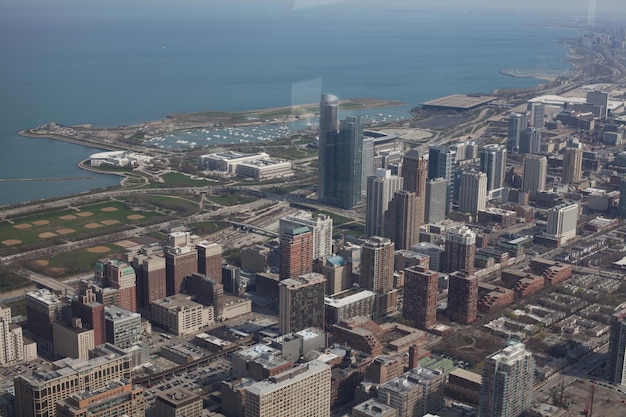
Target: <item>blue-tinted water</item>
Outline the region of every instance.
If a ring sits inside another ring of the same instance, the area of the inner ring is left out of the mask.
[[[81,191],[118,183],[117,177],[88,174],[74,166],[95,150],[50,140],[19,138],[17,131],[51,121],[65,125],[89,123],[99,126],[115,126],[159,119],[173,112],[210,110],[238,111],[315,102],[323,90],[344,97],[371,97],[400,100],[413,106],[427,100],[453,93],[490,92],[496,88],[532,86],[537,80],[507,77],[498,72],[505,68],[567,68],[565,47],[556,41],[581,35],[578,31],[544,27],[536,17],[390,10],[349,7],[341,4],[295,10],[280,3],[258,3],[255,9],[241,9],[241,2],[196,2],[161,0],[156,8],[149,2],[84,2],[61,0],[52,4],[35,0],[0,3],[0,178],[65,177],[92,176],[91,180],[43,182],[0,182],[0,205]]]

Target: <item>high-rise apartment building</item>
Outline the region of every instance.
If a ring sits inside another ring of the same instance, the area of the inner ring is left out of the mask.
[[[456,271],[449,274],[448,293],[448,298],[446,314],[450,320],[463,324],[471,324],[476,320],[477,316],[478,292],[478,279],[475,275],[471,275],[461,271]]]
[[[472,171],[464,171],[460,178],[459,191],[459,199],[458,203],[459,207],[459,212],[477,214],[480,210],[484,210],[486,208],[487,196],[487,186],[488,180],[487,176],[484,172]]]
[[[385,292],[393,289],[393,277],[394,255],[395,245],[390,239],[381,237],[374,236],[364,243],[361,250],[361,287],[371,291],[380,292]]]
[[[509,152],[517,152],[519,149],[519,144],[520,140],[521,132],[528,127],[528,120],[526,114],[516,113],[511,113],[509,117],[507,139],[507,148]]]
[[[313,264],[313,272],[320,273],[327,279],[326,288],[326,295],[332,295],[352,287],[352,277],[348,266],[344,258],[337,255],[316,259]]]
[[[486,173],[487,177],[487,189],[490,195],[490,198],[498,198],[504,185],[504,181],[506,168],[507,153],[506,146],[497,144],[489,144],[479,150],[480,160],[480,171]]]
[[[325,203],[346,209],[351,209],[361,200],[362,188],[361,181],[363,174],[362,162],[363,140],[363,127],[358,117],[350,117],[340,122],[339,130],[337,130],[337,123],[338,101],[337,97],[329,94],[323,94],[320,106],[319,145],[318,192],[318,199]]]
[[[423,267],[415,265],[404,270],[404,291],[403,314],[404,318],[415,322],[416,327],[423,330],[433,327],[436,323],[436,313],[438,289],[438,273]]]
[[[610,333],[608,353],[607,376],[609,382],[621,385],[626,385],[626,308],[612,315],[610,323]]]
[[[279,272],[280,280],[289,279],[293,279],[301,275],[312,272],[313,262],[313,235],[310,229],[304,225],[291,228],[287,228],[280,236],[280,270]]]
[[[321,362],[315,360],[306,363],[262,381],[253,384],[245,388],[245,417],[263,417],[267,416],[282,417],[302,416],[315,417],[330,417],[330,411],[331,370],[329,366]]]
[[[441,222],[445,219],[447,202],[448,180],[441,178],[436,178],[427,180],[426,187],[426,196],[424,218],[425,223],[436,223]]]
[[[206,276],[220,283],[222,278],[222,246],[216,243],[212,243],[207,241],[202,241],[196,245],[198,260],[197,272]]]
[[[474,262],[476,246],[476,234],[466,226],[447,229],[446,237],[443,268],[444,272],[463,271],[473,275],[474,269]]]
[[[15,393],[15,408],[17,417],[57,417],[57,402],[64,401],[74,394],[85,392],[95,392],[105,388],[112,381],[130,377],[130,356],[113,355],[99,357],[86,361],[82,359],[63,359],[54,363],[54,368],[50,370],[39,370],[29,375],[25,374],[17,376],[14,381]]]
[[[521,417],[532,405],[532,398],[535,364],[531,353],[520,342],[509,346],[487,357],[483,368],[478,417]]]
[[[547,217],[546,236],[558,240],[562,245],[576,236],[579,213],[579,206],[577,202],[568,201],[552,207],[548,210]]]
[[[445,213],[448,213],[452,208],[454,193],[454,177],[452,174],[456,159],[456,152],[446,145],[429,146],[428,175],[428,179],[444,178],[447,182],[446,209]]]
[[[544,190],[546,185],[547,169],[547,160],[545,156],[532,154],[528,154],[524,156],[523,165],[523,170],[522,189],[531,193],[539,192]]]
[[[582,176],[582,164],[583,154],[582,149],[576,148],[566,148],[563,154],[562,177],[562,183],[569,184],[574,184],[581,181]]]
[[[279,235],[285,233],[287,229],[301,227],[307,227],[312,231],[313,249],[313,259],[316,259],[332,255],[332,237],[333,221],[331,217],[325,214],[319,214],[313,219],[311,212],[300,211],[298,213],[280,218],[279,223]]]
[[[414,192],[410,192],[405,190],[399,190],[394,193],[394,197],[389,203],[388,209],[385,213],[384,218],[384,236],[390,238],[395,244],[395,249],[408,249],[412,245],[419,242],[419,227],[421,226],[419,212],[419,199]]]
[[[522,131],[520,136],[519,151],[520,153],[535,154],[539,154],[541,151],[541,142],[542,136],[540,130],[536,128],[528,127]]]
[[[11,365],[24,359],[24,346],[22,332],[22,328],[16,325],[11,322],[11,308],[0,308],[0,312],[4,313],[0,319],[0,366]]]
[[[167,296],[175,295],[181,293],[184,288],[184,281],[185,277],[197,272],[198,262],[198,254],[194,246],[189,245],[179,247],[166,247],[165,257],[166,267],[166,290]]]
[[[160,245],[143,247],[139,252],[129,255],[128,260],[132,265],[136,272],[137,280],[137,306],[139,311],[144,315],[149,317],[150,302],[164,298],[167,294],[166,285],[166,262],[164,253]]]
[[[324,316],[325,312],[324,303],[326,279],[323,275],[316,273],[308,273],[300,276],[294,279],[287,279],[279,281],[279,308],[280,330],[281,334],[296,332],[309,327],[324,328]]]
[[[540,129],[544,127],[545,121],[545,105],[541,103],[528,102],[527,107],[527,111],[530,113],[529,122],[531,126],[536,129]]]
[[[366,197],[367,189],[367,177],[375,175],[377,167],[376,158],[375,142],[375,138],[371,137],[365,137],[365,135],[363,139],[362,152],[362,164],[361,187],[361,199],[364,199]]]
[[[378,169],[375,176],[368,177],[365,231],[366,236],[385,236],[384,223],[384,217],[389,207],[389,203],[393,198],[395,192],[402,189],[403,181],[402,177],[391,175],[391,170]]]

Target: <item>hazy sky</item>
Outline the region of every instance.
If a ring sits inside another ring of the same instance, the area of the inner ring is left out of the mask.
[[[202,13],[252,14],[267,14],[315,9],[352,8],[408,9],[412,10],[429,9],[438,9],[463,11],[467,10],[534,11],[564,12],[562,14],[584,16],[597,14],[626,15],[626,0],[433,0],[429,1],[419,0],[132,0],[56,0],[52,3],[48,0],[21,0],[17,1],[0,1],[0,12],[27,13],[29,9],[54,15],[77,16],[96,13],[106,17],[116,17],[120,19],[138,17],[175,16],[190,16],[201,17]]]

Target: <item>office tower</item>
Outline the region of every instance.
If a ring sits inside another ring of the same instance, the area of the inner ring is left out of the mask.
[[[463,271],[456,271],[449,274],[448,291],[448,298],[446,314],[450,320],[463,324],[471,324],[476,320],[477,316],[478,290],[478,278],[474,275],[469,274]]]
[[[112,381],[130,377],[130,357],[112,354],[105,357],[99,357],[86,361],[82,359],[62,359],[54,363],[54,370],[33,372],[31,376],[26,374],[17,376],[14,381],[16,417],[57,417],[57,402],[67,399],[74,394],[85,392],[95,392],[105,388]]]
[[[54,351],[52,322],[62,319],[62,311],[69,305],[69,301],[64,298],[58,296],[46,289],[40,289],[40,290],[29,292],[25,294],[27,320],[27,327],[30,331],[37,344],[38,349],[41,353],[51,355]]]
[[[126,348],[140,341],[142,332],[141,321],[141,316],[137,313],[115,306],[105,307],[105,319],[106,341],[120,348]]]
[[[330,408],[331,368],[324,363],[314,360],[293,368],[266,380],[255,383],[245,388],[245,417],[264,417],[268,416],[283,417],[301,416],[320,417],[330,417]]]
[[[532,405],[532,393],[535,365],[531,352],[525,349],[524,345],[520,343],[515,343],[487,357],[483,368],[478,417],[521,417]]]
[[[375,156],[376,158],[375,145],[375,138],[371,137],[363,137],[362,158],[362,164],[361,187],[361,197],[362,199],[366,197],[367,189],[367,178],[375,175],[376,171]]]
[[[524,157],[523,166],[523,171],[522,188],[524,191],[528,191],[532,194],[538,192],[543,191],[545,188],[547,173],[547,161],[546,157],[541,155],[528,154]]]
[[[541,103],[528,103],[527,107],[527,111],[530,113],[529,122],[531,126],[536,129],[540,129],[544,127],[545,121],[545,105]]]
[[[407,417],[421,417],[431,412],[435,412],[441,409],[444,405],[444,385],[445,377],[442,371],[435,371],[420,367],[418,367],[405,372],[402,377],[394,378],[380,385],[377,390],[377,401],[397,409],[398,416]]]
[[[404,270],[404,292],[403,315],[405,319],[412,320],[418,329],[426,330],[436,324],[436,313],[438,289],[438,273],[423,267],[415,265]]]
[[[196,245],[198,260],[197,272],[206,276],[220,283],[222,278],[222,246],[216,243],[211,243],[207,241],[202,241]]]
[[[338,112],[339,102],[338,97],[333,95],[325,93],[321,95],[319,125],[318,131],[319,147],[318,194],[318,199],[325,202],[327,198],[332,196],[332,187],[326,186],[333,181],[334,171],[333,173],[335,156],[334,152],[336,137],[338,133]]]
[[[507,152],[505,145],[489,144],[480,149],[480,171],[486,173],[488,182],[487,183],[487,189],[491,194],[503,188],[506,168]]]
[[[167,296],[179,294],[184,289],[184,278],[187,276],[197,272],[198,262],[198,253],[193,246],[188,245],[180,247],[166,247],[165,257],[166,267],[166,292]]]
[[[72,300],[72,317],[77,317],[81,319],[83,327],[93,330],[94,345],[97,346],[104,344],[106,340],[105,338],[104,305],[97,301],[96,294],[92,288],[81,286],[78,294]]]
[[[626,323],[625,319],[626,315],[626,308],[612,315],[610,323],[610,333],[608,353],[607,374],[607,379],[612,383],[622,385],[626,385]]]
[[[365,231],[366,236],[385,236],[384,223],[384,217],[395,192],[402,189],[403,181],[402,177],[395,176],[391,175],[391,171],[382,169],[378,169],[375,176],[368,177]]]
[[[473,275],[474,269],[475,247],[476,237],[475,233],[466,226],[455,228],[451,228],[447,230],[446,237],[444,259],[444,264],[443,266],[444,272],[463,271]]]
[[[408,191],[416,193],[417,199],[417,221],[420,225],[425,223],[426,184],[428,173],[428,160],[415,149],[409,151],[404,155],[402,165],[403,188]]]
[[[363,173],[362,162],[363,140],[363,129],[359,117],[350,117],[341,121],[339,131],[337,131],[337,116],[338,100],[336,96],[323,94],[320,106],[319,151],[318,186],[318,199],[325,203],[346,209],[351,209],[361,200],[362,188],[361,180]]]
[[[425,223],[437,223],[445,220],[446,208],[448,200],[447,198],[448,186],[448,180],[441,178],[427,180],[426,187],[426,196],[424,216]]]
[[[167,294],[166,287],[166,263],[164,253],[161,245],[154,245],[145,247],[135,254],[130,254],[128,258],[136,272],[137,282],[137,306],[140,312],[145,316],[149,317],[150,302],[164,298]]]
[[[202,417],[203,403],[202,397],[184,388],[177,387],[161,392],[156,395],[154,406],[155,414],[158,417]]]
[[[293,215],[289,215],[279,219],[279,235],[285,233],[287,229],[305,226],[309,228],[312,232],[313,250],[313,259],[321,258],[332,255],[332,243],[333,221],[331,217],[325,214],[318,214],[314,219],[311,212],[301,211]]]
[[[195,295],[195,301],[206,306],[213,306],[214,310],[214,314],[216,318],[220,317],[222,315],[224,307],[224,288],[222,284],[204,275],[197,273],[195,273],[185,279],[185,285],[186,293]]]
[[[528,127],[528,122],[526,114],[515,113],[511,113],[509,117],[507,139],[507,148],[509,152],[517,152],[519,149],[519,144],[520,140],[521,132]]]
[[[395,192],[393,199],[389,203],[388,209],[385,213],[384,218],[384,236],[390,238],[395,244],[396,249],[407,249],[413,244],[418,243],[419,237],[419,225],[420,227],[418,212],[419,209],[418,198],[415,193],[404,190],[400,190]]]
[[[362,245],[361,254],[361,287],[376,292],[385,292],[393,289],[393,266],[395,245],[390,239],[381,237],[373,236]]]
[[[136,273],[132,266],[119,261],[106,259],[97,261],[95,265],[95,275],[101,277],[101,283],[105,286],[118,290],[118,306],[131,311],[137,311],[136,280]]]
[[[309,228],[305,226],[300,226],[296,227],[288,228],[280,235],[280,280],[288,279],[292,279],[304,274],[312,272],[313,260],[313,235]]]
[[[535,128],[530,127],[523,130],[520,136],[519,153],[535,154],[539,154],[541,151],[541,142],[542,138],[541,131]]]
[[[587,91],[586,103],[596,105],[602,107],[602,111],[600,117],[602,118],[606,118],[608,111],[608,107],[609,93],[601,91]]]
[[[579,207],[577,202],[564,202],[549,209],[547,215],[546,235],[559,241],[561,245],[572,239],[576,236],[577,227],[577,223],[579,215]]]
[[[12,365],[13,364],[24,360],[24,346],[22,332],[22,328],[16,325],[11,323],[11,311],[9,307],[5,309],[0,307],[0,309],[4,314],[0,319],[0,366]]]
[[[428,179],[444,178],[448,181],[447,188],[446,213],[448,213],[452,208],[454,193],[454,178],[452,174],[456,156],[454,151],[449,148],[451,147],[444,145],[429,146],[428,175]]]
[[[466,213],[478,214],[478,211],[486,209],[487,195],[487,176],[484,172],[472,171],[464,171],[460,178],[459,191],[459,212]]]
[[[324,300],[326,280],[323,275],[316,273],[308,273],[300,276],[294,279],[287,279],[279,281],[279,308],[280,330],[281,334],[296,332],[309,327],[324,328]]]
[[[69,397],[59,402],[57,406],[57,415],[65,417],[82,417],[86,416],[93,417],[126,416],[145,416],[146,407],[143,387],[138,385],[134,386],[130,380],[122,379],[109,382],[106,386],[99,390],[93,392],[89,391],[76,393]]]
[[[581,181],[582,175],[582,149],[576,148],[566,148],[563,155],[562,176],[562,183],[569,184],[573,184]]]

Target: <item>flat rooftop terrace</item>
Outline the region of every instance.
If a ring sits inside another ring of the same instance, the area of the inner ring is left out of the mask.
[[[421,105],[425,108],[440,109],[469,110],[476,108],[487,104],[497,99],[497,97],[481,95],[476,95],[454,94],[425,102]]]

